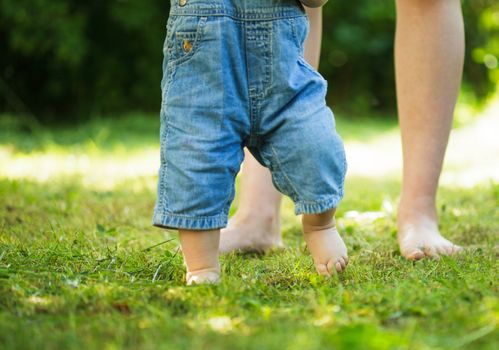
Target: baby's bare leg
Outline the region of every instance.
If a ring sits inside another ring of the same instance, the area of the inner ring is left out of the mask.
[[[313,258],[317,272],[321,275],[328,277],[332,276],[334,269],[338,272],[343,272],[348,263],[347,249],[343,241],[336,228],[334,216],[335,208],[326,212],[319,214],[307,214],[303,215],[302,220],[304,236],[308,248]]]
[[[218,259],[218,252],[220,236],[220,230],[201,231],[179,230],[180,241],[185,264],[187,269],[186,281],[187,285],[209,283],[218,283],[220,276],[220,267]]]

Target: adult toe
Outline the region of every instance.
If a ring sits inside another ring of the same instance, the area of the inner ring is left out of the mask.
[[[423,259],[425,257],[425,253],[419,248],[414,248],[410,249],[401,249],[401,252],[402,254],[407,260],[416,261]]]

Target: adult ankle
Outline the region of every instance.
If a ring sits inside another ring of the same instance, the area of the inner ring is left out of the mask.
[[[238,221],[247,223],[248,222],[252,223],[257,222],[266,226],[271,226],[279,222],[280,218],[280,211],[272,208],[267,208],[263,207],[265,208],[250,210],[238,210],[234,216]]]
[[[438,217],[436,207],[435,198],[431,196],[405,196],[403,195],[399,203],[398,208],[397,216],[399,221],[411,220],[421,218],[423,217],[432,220],[437,220]]]

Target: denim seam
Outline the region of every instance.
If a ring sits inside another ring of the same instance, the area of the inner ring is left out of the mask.
[[[343,149],[343,168],[344,170],[342,176],[341,185],[339,189],[339,194],[342,198],[344,195],[344,189],[346,174],[348,169],[348,165],[346,157],[346,151],[344,145],[342,145]]]
[[[285,191],[286,187],[281,181],[284,177],[285,176],[278,176],[274,173],[272,177],[275,183],[275,185],[279,191],[279,192],[284,193],[289,191]],[[297,201],[298,200],[292,188],[291,187],[291,191],[288,192],[293,192],[290,197],[293,201]]]
[[[153,225],[156,226],[170,228],[186,229],[203,230],[207,230],[221,228],[227,225],[228,214],[225,212],[212,216],[189,216],[173,214],[165,212],[155,211],[153,219]]]
[[[264,88],[262,92],[262,98],[269,95],[270,92],[272,87],[273,75],[273,68],[274,68],[272,63],[273,61],[273,46],[272,35],[269,35],[269,40],[268,38],[267,44],[269,48],[269,59],[270,63],[267,65],[268,72],[266,72],[267,77],[265,78],[268,78],[266,82],[268,84]],[[273,32],[273,22],[271,22],[270,25],[270,32]]]
[[[301,196],[291,180],[287,174],[283,169],[276,151],[273,145],[271,144],[270,143],[270,147],[271,149],[273,154],[273,158],[275,159],[276,164],[286,180],[287,180],[289,186],[290,186],[293,193],[295,197],[298,201]]]
[[[172,67],[170,67],[171,51],[170,43],[166,41],[171,40],[172,36],[171,32],[174,26],[174,19],[172,16],[166,25],[167,37],[165,41],[167,53],[164,54],[167,55],[168,61],[165,68],[164,74],[165,82],[163,86],[161,107],[160,122],[165,124],[164,135],[160,135],[160,139],[164,139],[163,147],[166,147],[166,143],[168,139],[169,131],[168,117],[166,111],[166,102],[167,96],[172,79]],[[159,186],[160,197],[158,201],[158,208],[166,208],[167,201],[166,197],[167,197],[166,185],[167,161],[166,163],[159,165],[163,167],[163,171],[160,170]],[[160,152],[165,152],[162,148]],[[165,46],[163,48],[165,51]]]
[[[228,200],[231,198],[233,198],[234,195],[235,197],[235,183],[237,175],[237,172],[236,174],[233,178],[232,187],[231,185],[231,190],[229,193],[229,194],[224,201],[225,204],[223,209],[222,212],[223,214],[228,215],[228,213],[229,213],[232,200]]]
[[[170,124],[168,115],[166,111],[167,106],[166,105],[167,96],[175,74],[176,70],[176,66],[169,66],[167,70],[169,73],[167,82],[165,84],[164,102],[162,108],[163,108],[164,118],[162,122],[165,123],[164,142],[165,152],[166,152],[168,139],[169,139],[170,129]],[[168,183],[167,179],[168,169],[168,165],[167,167],[168,162],[165,162],[163,166],[164,166],[164,170],[161,178],[162,196],[162,209],[167,207],[167,188]]]
[[[244,54],[246,77],[248,96],[249,96],[248,101],[250,125],[250,139],[251,141],[253,131],[254,123],[253,124],[254,118],[254,109],[255,111],[254,103],[254,99],[251,94],[250,74],[249,69],[247,50],[247,40],[246,40],[248,32],[248,29],[246,24],[243,25],[244,47]]]
[[[306,17],[306,15],[302,14],[291,15],[287,16],[279,16],[259,18],[244,18],[235,16],[228,14],[217,14],[211,13],[208,11],[204,13],[172,13],[171,16],[186,16],[209,17],[228,17],[234,21],[243,22],[266,21],[271,21],[287,19],[293,19],[297,18]]]
[[[221,213],[215,215],[207,216],[201,216],[197,215],[193,216],[191,215],[177,214],[164,211],[158,214],[162,215],[166,215],[172,217],[184,218],[191,219],[211,219],[220,217],[227,214],[227,211],[223,210],[222,209]]]
[[[296,23],[295,18],[291,18],[289,19],[288,19],[291,24],[291,28],[293,40],[295,44],[295,45],[299,50],[300,48],[300,44],[299,42],[297,33],[296,28]]]
[[[170,77],[170,73],[171,69],[169,64],[171,59],[171,54],[172,48],[170,42],[173,42],[172,38],[172,34],[171,32],[173,28],[174,24],[174,18],[171,18],[168,22],[166,26],[166,37],[165,42],[163,46],[164,55],[166,60],[166,65],[164,65],[164,73],[163,71],[164,76],[162,82],[162,103],[161,105],[163,108],[166,100],[166,95],[168,90],[168,86],[171,80]],[[164,80],[164,85],[163,83]]]
[[[168,166],[168,162],[166,161],[163,166],[164,166],[162,177],[161,179],[162,193],[161,198],[162,196],[162,209],[167,207],[167,178]],[[168,142],[168,138],[170,130],[170,126],[169,123],[168,118],[165,110],[165,120],[164,118],[165,128],[164,143],[163,147],[165,147],[164,153],[165,151],[166,153],[166,143]]]
[[[317,200],[299,200],[295,203],[297,203],[305,205],[322,205],[323,203],[327,203],[333,201],[342,196],[339,193],[337,194],[328,195],[326,198]]]
[[[163,146],[166,150],[161,150],[162,152],[166,152],[167,144],[169,136],[170,131],[170,127],[168,115],[166,111],[166,102],[167,96],[174,72],[173,67],[167,67],[168,78],[165,84],[164,93],[164,99],[162,103],[163,117],[160,123],[164,123],[164,135],[159,135],[164,141]],[[167,208],[167,183],[168,161],[161,165],[163,166],[163,170],[162,175],[160,180],[161,182],[161,208]]]
[[[330,195],[327,199],[323,199],[318,201],[295,201],[295,212],[297,215],[304,214],[308,214],[322,212],[337,207],[342,197],[341,195]]]
[[[245,21],[266,20],[270,21],[275,20],[291,18],[306,17],[306,14],[303,12],[298,13],[295,11],[285,11],[269,13],[250,13],[246,12],[240,13],[236,11],[230,11],[223,9],[218,9],[186,10],[171,9],[170,15],[179,16],[226,16],[231,18],[235,20]]]

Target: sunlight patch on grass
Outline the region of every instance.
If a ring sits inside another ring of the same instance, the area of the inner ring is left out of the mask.
[[[118,154],[103,152],[96,154],[65,152],[60,150],[25,154],[14,153],[11,147],[5,146],[0,146],[0,162],[2,166],[0,170],[0,177],[15,179],[23,179],[44,182],[63,177],[80,177],[84,186],[106,190],[111,190],[126,181],[144,177],[150,178],[156,174],[159,168],[159,151],[155,148],[145,148],[140,151],[135,151],[128,154]]]
[[[125,131],[127,123],[138,123],[139,116],[121,121],[105,121],[108,125],[100,130],[92,121],[83,132],[75,131],[73,136],[79,140],[74,143],[69,142],[71,132],[64,130],[60,145],[56,141],[58,133],[41,136],[40,146],[28,151],[9,143],[0,144],[0,178],[33,180],[42,183],[60,178],[80,177],[83,185],[89,188],[104,190],[111,190],[131,180],[144,178],[150,188],[154,188],[159,165],[159,150],[155,136],[154,122],[147,118],[143,118],[144,125],[135,135],[133,128],[128,131],[131,135],[124,135],[120,138],[114,139],[115,135],[105,131],[112,128],[114,122]],[[499,181],[499,145],[496,134],[499,129],[499,98],[482,111],[482,116],[454,130],[451,136],[441,180],[441,184],[449,186],[471,187],[489,181]],[[400,179],[402,167],[402,154],[399,130],[391,123],[370,121],[367,126],[340,118],[338,122],[338,130],[344,135],[348,164],[348,177],[362,177],[379,179],[386,177]],[[22,143],[27,142],[22,134],[18,137]]]

